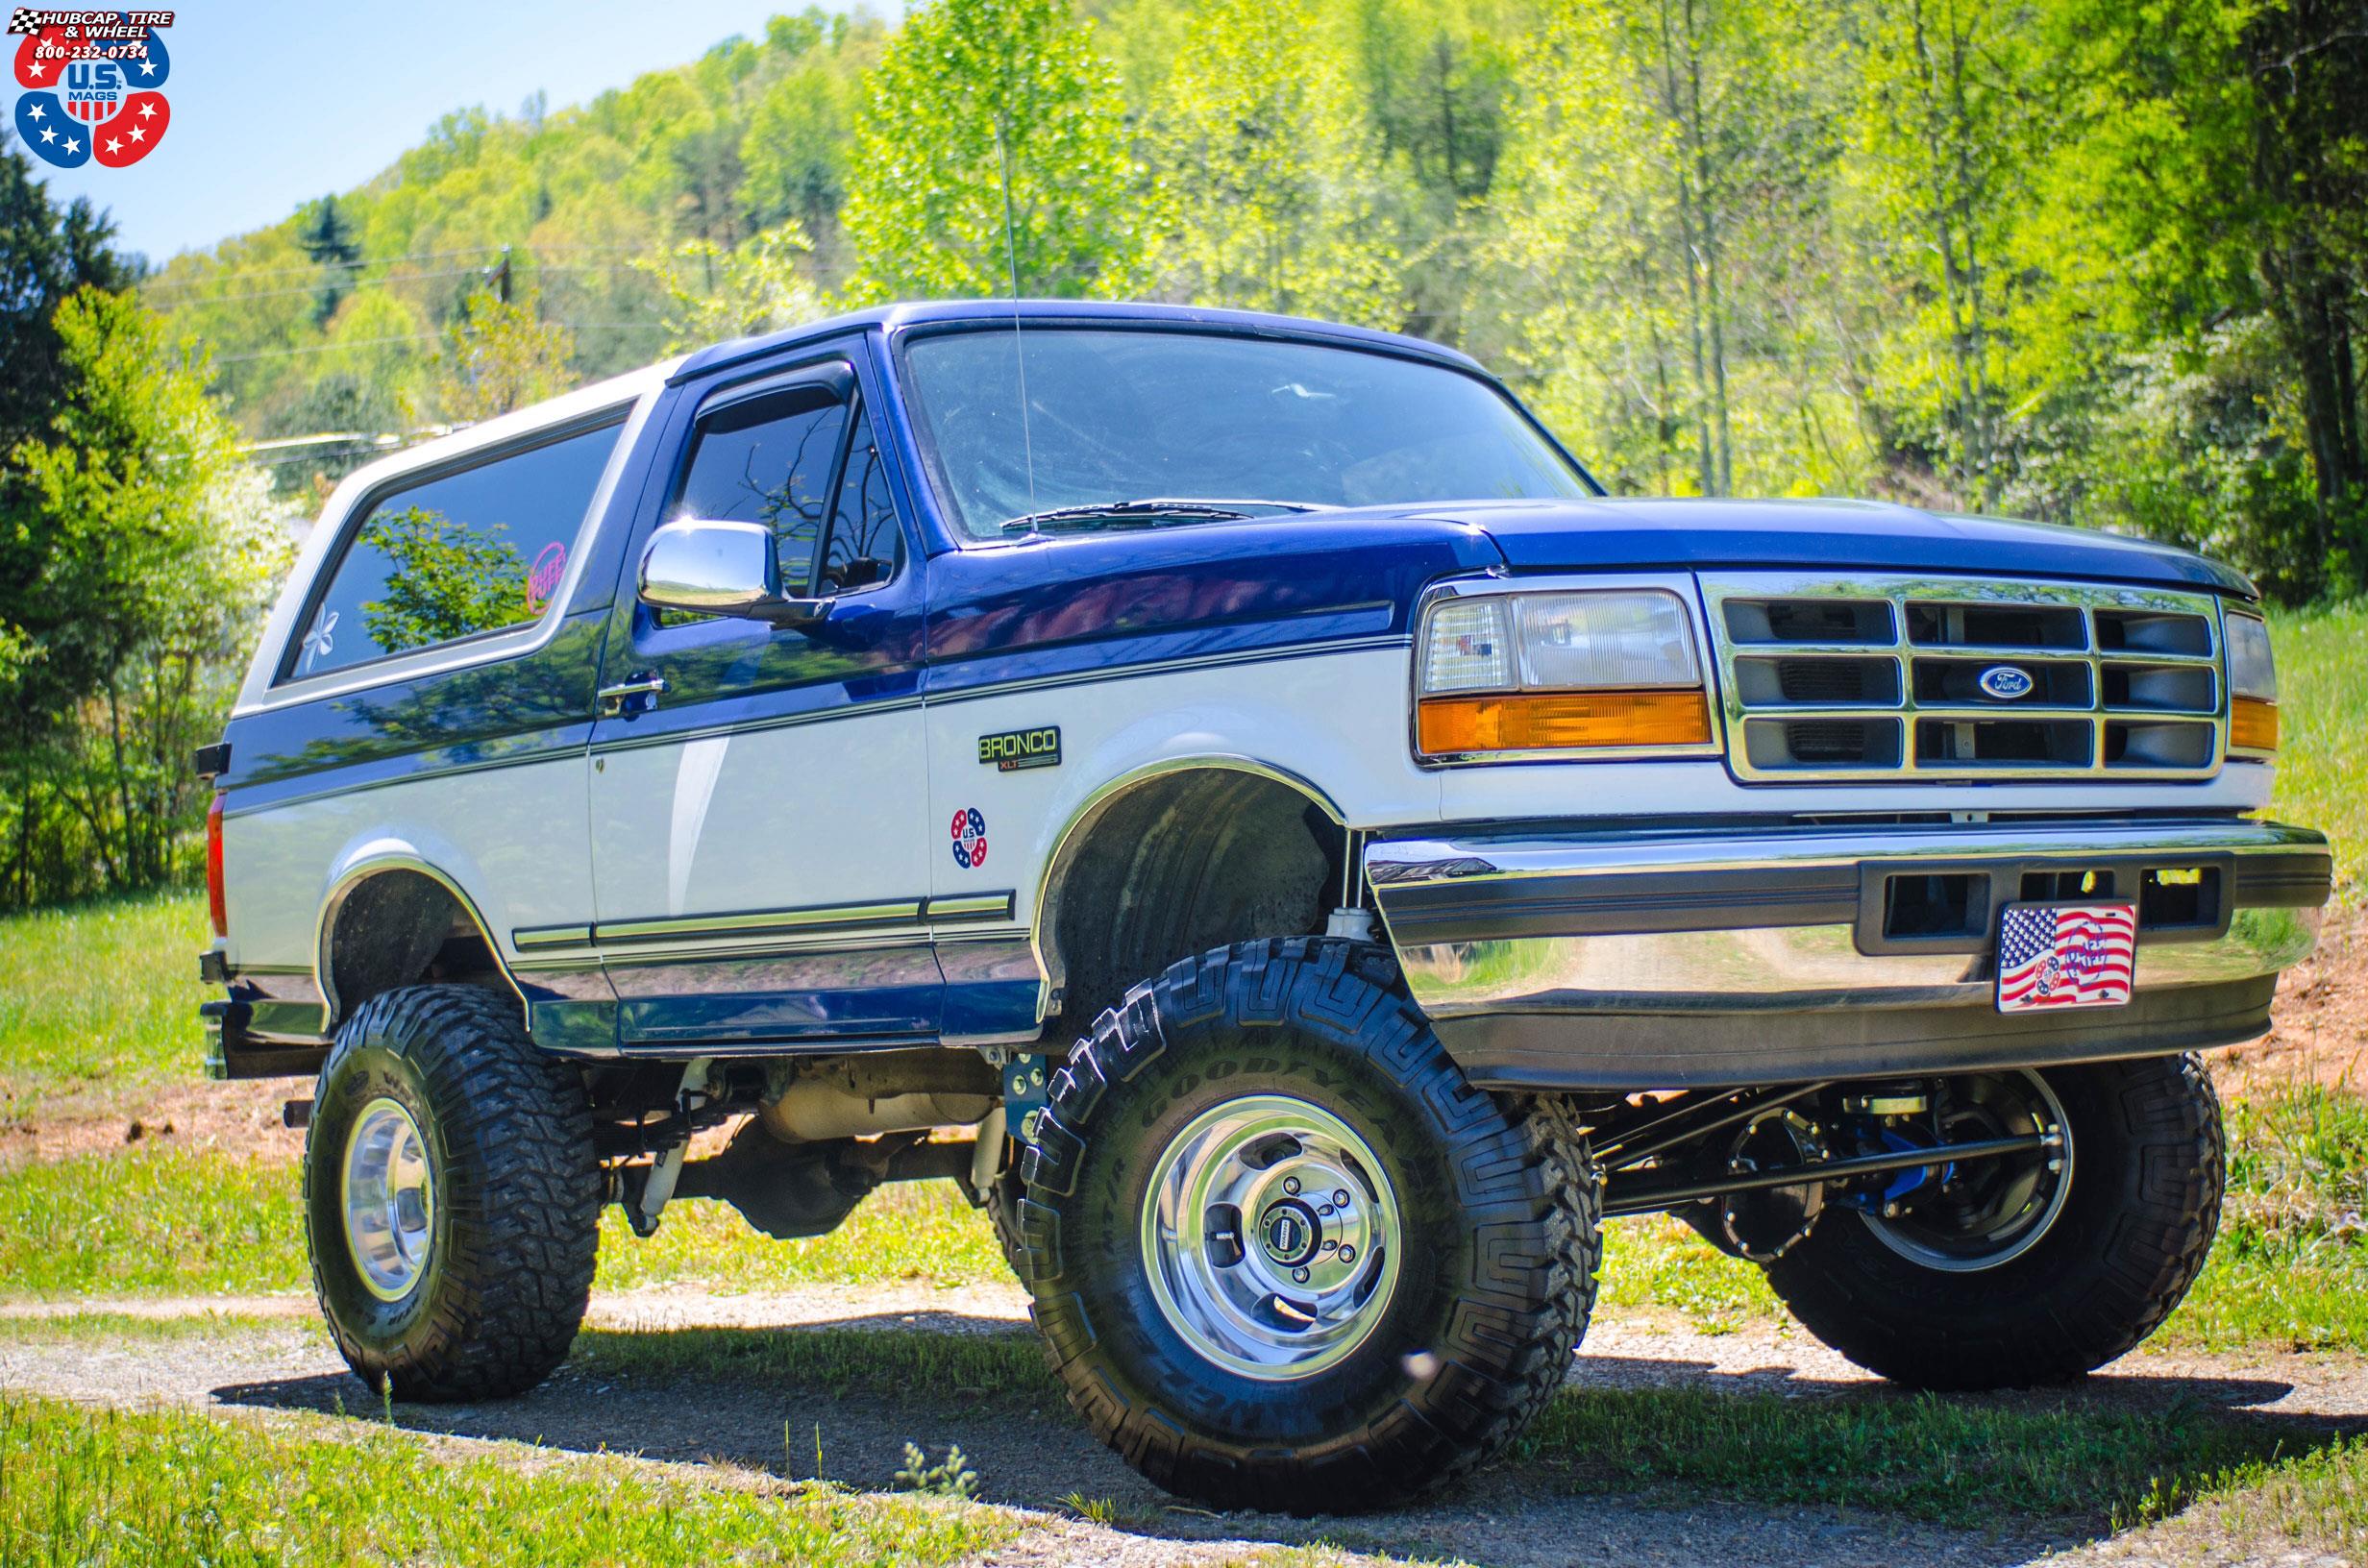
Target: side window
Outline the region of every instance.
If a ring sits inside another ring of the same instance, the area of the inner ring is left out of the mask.
[[[848,408],[826,388],[807,385],[732,404],[700,421],[690,462],[670,516],[762,524],[774,532],[784,592],[794,597],[806,593],[816,539],[825,523],[828,488],[847,419]]]
[[[818,595],[855,589],[892,577],[903,562],[903,539],[885,480],[884,468],[870,423],[858,400],[854,408],[852,441],[836,500],[816,589]]]
[[[291,649],[282,679],[325,674],[381,658],[536,621],[550,608],[622,426],[612,424],[523,450],[379,496],[351,533],[297,646]]]

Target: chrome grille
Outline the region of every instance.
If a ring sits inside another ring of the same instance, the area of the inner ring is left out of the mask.
[[[1739,574],[1703,576],[1722,690],[1729,761],[1739,778],[1765,783],[1876,778],[2196,778],[2218,771],[2226,745],[2218,604],[2208,594],[2134,588],[1943,578],[1849,577]]]

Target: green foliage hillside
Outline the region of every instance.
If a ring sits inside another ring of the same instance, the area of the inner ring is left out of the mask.
[[[898,33],[870,13],[788,15],[573,109],[456,110],[377,180],[160,269],[146,297],[215,351],[221,390],[251,437],[406,429],[454,416],[470,384],[451,340],[473,290],[506,285],[555,330],[578,380],[646,361],[673,344],[882,297],[1001,292],[1146,296],[1326,314],[1458,342],[1513,376],[1616,489],[1647,493],[1860,493],[2152,532],[2231,556],[2288,600],[2356,589],[2368,563],[2368,464],[2356,338],[2368,309],[2368,40],[2357,7],[2305,0],[928,0]],[[287,482],[324,466],[319,448],[272,456]]]

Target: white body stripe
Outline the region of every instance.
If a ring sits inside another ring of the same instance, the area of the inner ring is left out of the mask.
[[[582,826],[587,813],[584,756],[571,753],[541,762],[438,775],[311,798],[232,818],[225,821],[225,866],[233,964],[313,966],[318,921],[329,893],[353,870],[376,860],[415,859],[439,869],[469,895],[506,951],[511,929],[583,920],[590,907],[592,879]]]
[[[604,750],[591,781],[591,850],[596,900],[568,919],[612,921],[920,898],[927,889],[920,821],[927,805],[921,712],[910,706],[824,722]]]

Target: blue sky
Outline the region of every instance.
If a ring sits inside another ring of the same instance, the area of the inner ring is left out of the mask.
[[[123,244],[157,260],[279,219],[304,201],[358,184],[384,167],[444,112],[473,104],[510,113],[535,89],[547,91],[552,109],[581,102],[650,68],[685,61],[732,33],[758,37],[769,14],[802,8],[806,0],[252,0],[177,5],[162,0],[177,15],[164,39],[171,56],[169,134],[158,150],[131,167],[55,170],[34,159],[57,195],[87,195],[115,213]],[[63,9],[82,9],[88,0],[56,0]],[[892,0],[875,9],[897,14]]]

